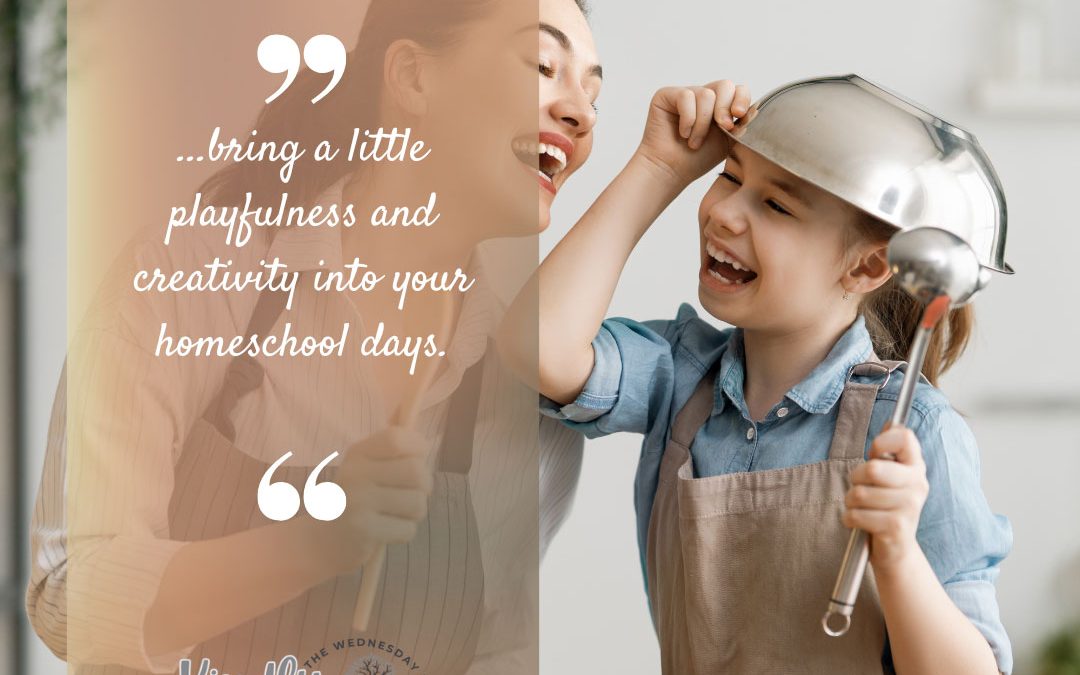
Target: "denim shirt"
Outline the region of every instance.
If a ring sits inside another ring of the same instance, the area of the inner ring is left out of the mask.
[[[622,431],[644,434],[634,487],[639,550],[644,573],[647,534],[661,461],[674,418],[716,358],[722,362],[715,384],[713,413],[696,437],[691,450],[696,477],[773,469],[826,461],[838,413],[838,403],[850,368],[870,358],[873,344],[860,316],[834,346],[826,358],[759,421],[752,421],[744,399],[744,362],[741,329],[719,330],[698,317],[692,306],[683,303],[674,320],[639,322],[622,318],[606,319],[594,341],[595,364],[583,391],[573,403],[563,406],[542,397],[541,410],[591,438]],[[921,443],[930,489],[918,526],[917,540],[950,598],[989,641],[1002,673],[1012,671],[1011,645],[999,617],[994,585],[1001,563],[1012,547],[1012,530],[1007,519],[992,512],[981,489],[978,447],[968,426],[940,391],[923,380],[917,385],[908,424]],[[871,418],[866,450],[892,415],[903,374],[897,371],[879,394]]]

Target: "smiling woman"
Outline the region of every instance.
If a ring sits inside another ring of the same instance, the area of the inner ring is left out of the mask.
[[[540,96],[540,132],[537,140],[526,139],[515,144],[514,150],[521,161],[535,170],[541,187],[540,210],[540,224],[543,229],[550,223],[552,201],[561,187],[588,158],[592,149],[592,131],[597,119],[596,101],[602,84],[603,72],[587,20],[588,6],[581,0],[574,3],[567,0],[544,0],[541,4],[538,59],[535,65],[541,77]]]
[[[554,422],[537,422],[535,391],[510,375],[489,345],[506,305],[479,245],[491,238],[534,234],[547,223],[552,196],[589,156],[601,72],[581,2],[544,0],[538,5],[493,0],[372,0],[347,66],[350,75],[314,107],[310,99],[325,88],[325,75],[306,71],[256,116],[259,144],[250,154],[225,141],[235,161],[198,187],[204,203],[225,209],[280,207],[281,163],[246,161],[262,148],[349,146],[356,129],[399,129],[433,148],[423,162],[315,160],[314,153],[294,157],[288,184],[290,206],[349,205],[361,219],[385,204],[431,210],[430,227],[257,227],[244,246],[227,247],[224,228],[187,227],[166,247],[157,232],[117,266],[124,293],[98,295],[103,315],[81,325],[58,398],[35,520],[28,611],[37,633],[79,673],[107,675],[173,671],[180,657],[213,662],[223,672],[256,672],[288,652],[312,654],[348,636],[409,646],[423,665],[418,673],[537,672],[538,559],[567,513],[580,465],[581,439]],[[375,289],[325,292],[297,282],[294,303],[251,278],[248,293],[138,292],[131,287],[136,262],[167,282],[177,270],[202,270],[192,284],[229,271],[200,267],[216,257],[231,269],[257,272],[277,260],[291,272],[331,272],[359,259],[400,279]],[[337,522],[315,525],[301,514],[287,523],[269,523],[257,507],[254,491],[286,447],[296,455],[282,481],[302,486],[329,446],[343,449],[332,478],[348,495],[348,510]],[[353,628],[361,579],[378,584],[369,629]],[[322,671],[344,672],[368,654],[342,650],[319,660]],[[526,273],[535,268],[535,245],[511,262]],[[86,516],[74,523],[63,519],[76,495]],[[387,551],[381,575],[371,565],[379,550]],[[66,471],[69,464],[98,467],[95,472]],[[79,443],[67,444],[67,429],[79,430]],[[237,358],[203,358],[207,350]],[[281,348],[300,357],[279,358]]]

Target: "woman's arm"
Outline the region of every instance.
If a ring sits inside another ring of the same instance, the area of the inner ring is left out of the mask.
[[[293,520],[207,541],[181,542],[153,535],[168,503],[172,483],[161,479],[171,471],[171,431],[160,403],[165,397],[151,383],[166,378],[136,377],[151,358],[129,343],[108,336],[88,343],[104,365],[102,371],[131,385],[122,400],[86,395],[98,389],[83,385],[89,362],[81,366],[68,397],[68,370],[62,375],[51,420],[46,460],[31,525],[33,556],[26,606],[32,626],[55,654],[74,663],[113,663],[156,672],[174,672],[176,653],[280,605],[322,581],[357,569],[378,545],[411,540],[425,512],[432,479],[426,463],[428,442],[413,432],[392,428],[349,448],[333,480],[345,490],[349,500],[345,515],[330,524],[299,516]],[[68,417],[68,402],[77,410],[75,418]],[[76,358],[91,357],[75,346]]]
[[[664,88],[653,97],[642,143],[627,165],[541,265],[535,277],[539,294],[539,389],[542,394],[562,404],[576,399],[593,368],[592,342],[605,315],[623,267],[637,242],[659,215],[684,188],[726,157],[726,136],[712,128],[714,122],[732,128],[732,114],[743,114],[750,104],[747,90],[726,81],[695,88]],[[527,289],[515,300],[504,319],[499,337],[500,351],[513,368],[527,373],[533,341],[515,332],[518,327],[531,325],[532,301]]]

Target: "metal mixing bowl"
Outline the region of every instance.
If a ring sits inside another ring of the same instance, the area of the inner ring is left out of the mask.
[[[1006,205],[1003,189],[990,161],[973,135],[939,118],[911,102],[856,75],[803,80],[781,87],[756,102],[729,135],[740,143],[797,176],[825,190],[873,216],[903,230],[929,226],[948,230],[970,244],[984,267],[1007,274],[1014,272],[1004,260],[1006,232]]]

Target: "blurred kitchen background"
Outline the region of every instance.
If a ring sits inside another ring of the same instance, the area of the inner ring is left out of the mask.
[[[763,0],[751,4],[712,0],[594,0],[592,23],[606,72],[593,158],[559,195],[551,229],[542,236],[542,251],[548,251],[624,163],[638,142],[649,98],[658,86],[731,78],[750,85],[755,97],[783,83],[808,76],[854,72],[902,93],[977,135],[998,169],[1009,200],[1008,258],[1017,271],[1015,278],[998,277],[977,301],[980,328],[967,357],[944,381],[945,390],[968,419],[982,446],[984,488],[994,509],[1012,519],[1016,544],[999,581],[999,601],[1017,655],[1017,673],[1080,674],[1080,367],[1072,352],[1080,342],[1080,281],[1075,270],[1080,241],[1080,3],[1075,0],[911,0],[905,3],[870,3],[857,0]],[[66,142],[63,107],[64,0],[0,0],[0,373],[0,623],[0,674],[60,675],[66,667],[43,646],[26,624],[22,602],[28,566],[27,529],[43,456],[47,420],[64,354],[66,331]],[[620,435],[588,443],[577,506],[542,567],[542,673],[657,673],[657,654],[638,567],[631,501],[639,438]],[[696,300],[696,208],[706,182],[689,188],[649,233],[629,264],[610,313],[641,318],[670,318],[681,300]]]

